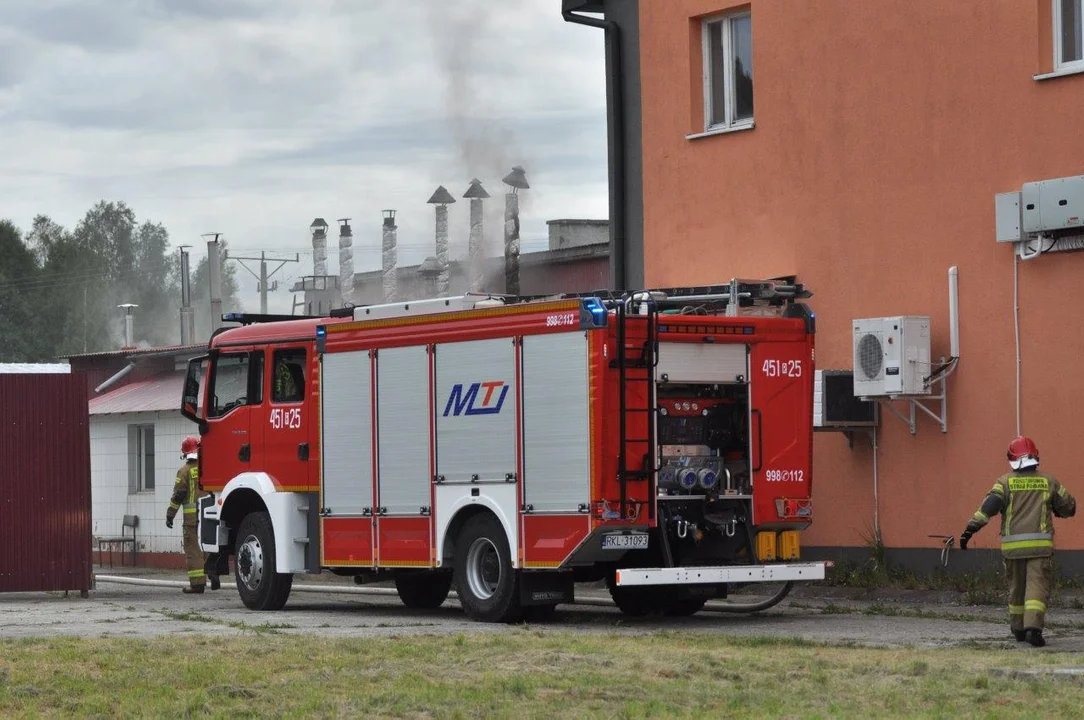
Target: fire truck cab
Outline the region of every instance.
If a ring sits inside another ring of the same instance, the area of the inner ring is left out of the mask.
[[[811,522],[814,317],[802,300],[811,294],[791,279],[645,291],[613,296],[525,298],[479,294],[338,310],[323,319],[225,315],[241,325],[216,332],[205,356],[190,362],[182,399],[182,414],[200,425],[202,487],[212,492],[199,509],[202,549],[234,556],[236,585],[244,605],[255,610],[280,609],[288,599],[294,574],[330,571],[359,581],[393,580],[404,605],[415,608],[439,607],[453,586],[468,617],[486,622],[544,618],[560,603],[573,602],[575,582],[605,580],[617,606],[626,614],[692,614],[737,583],[786,582],[769,602],[734,609],[756,610],[781,600],[793,581],[824,579],[824,563],[800,562],[799,532]]]

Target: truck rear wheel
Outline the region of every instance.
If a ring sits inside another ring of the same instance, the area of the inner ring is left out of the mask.
[[[414,609],[432,609],[442,606],[449,593],[453,575],[449,572],[423,572],[419,573],[404,574],[396,577],[395,583],[398,594],[404,606]]]
[[[700,598],[693,597],[689,598],[673,598],[668,600],[663,606],[663,613],[670,616],[683,617],[693,615],[702,609],[707,602],[707,598]]]
[[[457,540],[454,567],[454,576],[459,600],[467,616],[472,619],[487,622],[517,622],[522,616],[522,609],[520,605],[518,575],[512,567],[509,546],[503,527],[494,516],[487,514],[474,517],[466,523]]]
[[[276,572],[275,542],[270,516],[265,511],[248,514],[242,522],[238,531],[235,552],[235,579],[239,594],[246,607],[257,611],[278,610],[284,606],[289,596],[292,585],[293,574]]]
[[[612,572],[607,578],[607,586],[615,604],[623,614],[632,617],[642,617],[658,611],[658,594],[653,587],[624,587],[616,585],[614,574]]]

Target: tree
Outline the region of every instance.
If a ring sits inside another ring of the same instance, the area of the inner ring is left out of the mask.
[[[40,362],[52,360],[50,337],[42,326],[39,304],[42,296],[42,271],[32,250],[24,243],[19,230],[10,221],[4,220],[0,222],[0,337],[3,341],[0,345],[0,362]]]
[[[42,307],[58,339],[56,353],[65,354],[119,349],[123,344],[123,315],[117,306],[123,303],[135,303],[134,341],[138,344],[158,345],[176,342],[179,337],[177,275],[177,260],[169,255],[169,234],[162,225],[149,222],[138,224],[135,213],[124,203],[102,201],[90,209],[71,234],[45,216],[35,218],[29,242],[43,265],[44,274],[49,278],[49,296]]]

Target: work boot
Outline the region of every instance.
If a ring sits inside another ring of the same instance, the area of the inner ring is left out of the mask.
[[[1045,646],[1046,642],[1042,634],[1042,630],[1038,629],[1030,628],[1026,630],[1026,641],[1034,647],[1041,647]]]
[[[212,591],[220,589],[220,582],[218,574],[209,574],[208,577],[210,585],[210,588]]]
[[[200,594],[204,593],[204,585],[194,585],[187,587],[182,588],[182,592],[185,594]]]
[[[1017,642],[1024,642],[1026,639],[1026,630],[1013,630],[1012,632]]]

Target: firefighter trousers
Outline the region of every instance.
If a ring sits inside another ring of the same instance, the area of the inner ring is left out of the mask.
[[[199,542],[198,531],[198,526],[194,523],[190,525],[186,523],[183,527],[183,546],[185,554],[189,583],[194,587],[206,585],[205,564],[205,558]]]
[[[1051,582],[1053,557],[1006,559],[1005,563],[1009,584],[1009,603],[1010,625],[1013,632],[1031,628],[1043,630]]]

